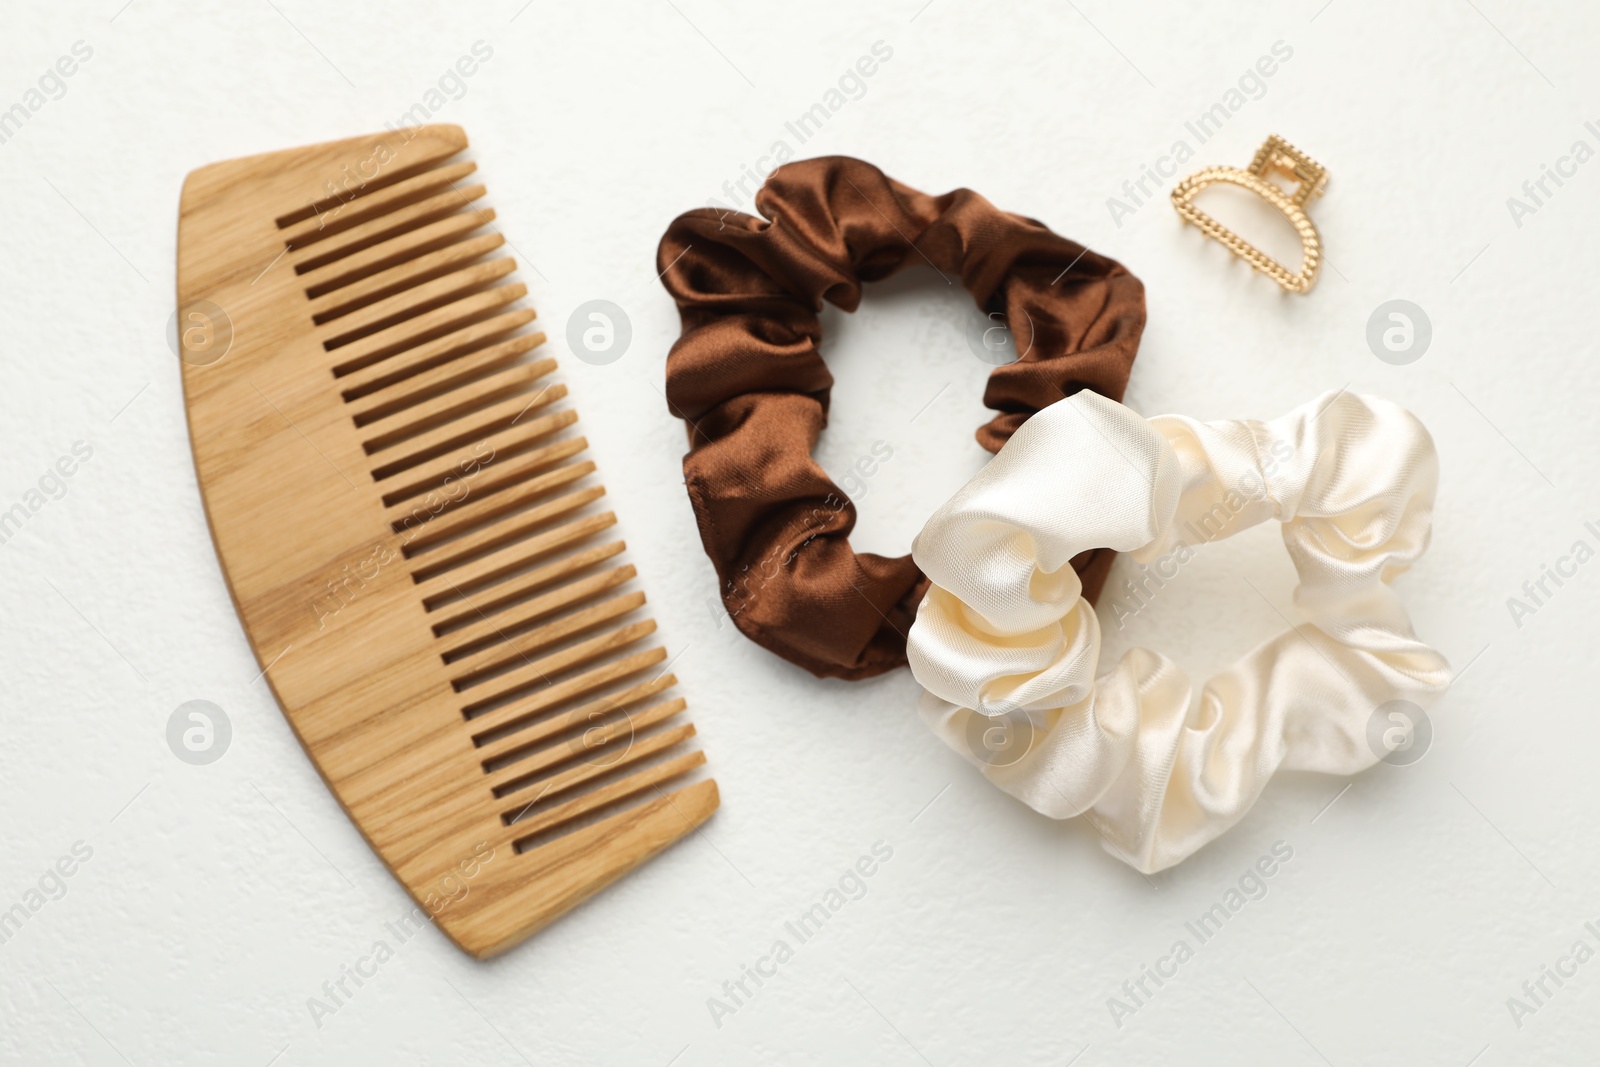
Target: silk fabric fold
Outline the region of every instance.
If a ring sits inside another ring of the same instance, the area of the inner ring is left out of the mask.
[[[1004,316],[1022,358],[991,372],[983,401],[999,413],[976,433],[980,445],[993,452],[1034,412],[1085,388],[1121,398],[1145,321],[1143,285],[1120,265],[1054,233],[1039,222],[999,210],[969,189],[932,197],[900,183],[860,160],[832,156],[786,164],[770,177],[754,200],[765,219],[718,209],[693,210],[675,219],[660,242],[657,269],[680,310],[683,332],[667,359],[666,396],[670,410],[687,423],[691,448],[682,468],[705,550],[716,568],[723,605],[738,628],[756,643],[820,676],[862,679],[905,664],[905,636],[927,584],[911,558],[854,553],[848,543],[856,508],[810,455],[826,422],[832,379],[818,351],[822,301],[854,311],[865,283],[923,264],[957,276],[981,308]],[[1109,568],[1111,552],[1092,548],[1075,561],[1091,600]]]
[[[1388,401],[1343,392],[1325,395],[1273,421],[1202,422],[1174,415],[1146,420],[1120,404],[1085,391],[1030,418],[984,470],[933,515],[914,542],[913,557],[933,583],[909,636],[910,667],[925,690],[921,714],[938,735],[1003,789],[1046,816],[1090,818],[1110,851],[1146,874],[1172,866],[1215,838],[1243,816],[1279,767],[1348,776],[1374,764],[1386,751],[1373,744],[1371,723],[1391,700],[1425,708],[1446,690],[1451,675],[1444,657],[1418,639],[1392,583],[1428,546],[1439,467],[1431,438],[1415,417]],[[1307,622],[1264,643],[1205,683],[1197,698],[1185,673],[1158,652],[1139,647],[1102,672],[1099,622],[1067,561],[1098,545],[1122,551],[1146,565],[1203,551],[1203,544],[1276,519],[1299,578],[1294,603]]]

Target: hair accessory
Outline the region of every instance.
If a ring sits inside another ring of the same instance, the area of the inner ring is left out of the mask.
[[[1242,818],[1277,767],[1352,775],[1388,754],[1368,733],[1385,702],[1404,700],[1423,707],[1445,691],[1451,676],[1444,657],[1417,638],[1392,582],[1426,550],[1438,475],[1432,439],[1414,416],[1388,401],[1341,392],[1323,396],[1276,420],[1203,423],[1176,415],[1148,420],[1106,398],[1083,392],[1035,415],[981,472],[933,515],[914,543],[914,557],[933,583],[910,634],[908,659],[926,693],[922,715],[945,742],[980,766],[991,781],[1041,813],[1059,819],[1085,814],[1113,853],[1146,874],[1179,862]],[[1111,546],[1168,578],[1199,546],[1276,519],[1300,579],[1294,600],[1308,621],[1264,643],[1205,684],[1191,712],[1192,684],[1176,664],[1158,653],[1137,647],[1099,676],[1100,628],[1067,560],[1093,546]]]
[[[1320,271],[1322,259],[1320,235],[1306,211],[1307,204],[1324,193],[1328,178],[1325,168],[1275,134],[1262,144],[1247,170],[1221,166],[1208,167],[1184,179],[1172,191],[1171,200],[1182,219],[1218,241],[1257,270],[1268,275],[1289,292],[1306,293],[1313,287]],[[1294,226],[1302,242],[1303,260],[1298,272],[1292,272],[1192,203],[1199,190],[1220,182],[1240,186],[1256,194],[1277,209]],[[1295,182],[1294,191],[1287,193],[1267,177],[1271,173],[1282,174]]]
[[[702,824],[718,805],[718,785],[698,771],[705,762],[638,589],[590,461],[552,360],[525,360],[545,335],[523,331],[535,313],[518,305],[527,288],[507,278],[514,267],[470,162],[451,161],[468,146],[460,126],[428,125],[214,164],[188,174],[179,213],[177,279],[186,406],[199,485],[227,584],[265,677],[323,779],[386,865],[451,941],[480,958],[506,949]]]
[[[810,456],[826,420],[832,379],[818,351],[823,299],[852,312],[860,303],[862,282],[879,280],[919,262],[956,274],[983,310],[1005,317],[1023,357],[991,372],[983,401],[1000,413],[976,433],[981,446],[994,452],[1032,413],[1084,388],[1121,397],[1145,321],[1143,285],[1120,265],[1054,233],[1037,221],[1000,211],[970,189],[932,197],[893,180],[862,160],[833,156],[786,164],[771,176],[756,196],[756,206],[769,220],[710,208],[688,212],[672,222],[660,244],[657,267],[679,307],[684,331],[668,358],[666,394],[671,411],[687,422],[691,449],[684,459],[685,479],[706,552],[715,566],[726,611],[749,639],[819,676],[866,678],[905,664],[905,635],[926,585],[911,558],[853,553],[847,538],[856,518],[852,502]],[[1074,561],[1089,597],[1097,593],[1112,554],[1100,548]]]

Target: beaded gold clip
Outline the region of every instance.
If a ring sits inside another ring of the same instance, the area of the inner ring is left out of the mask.
[[[1194,225],[1291,293],[1306,293],[1313,287],[1320,270],[1322,255],[1320,235],[1304,208],[1309,201],[1324,194],[1328,179],[1327,169],[1274,133],[1262,144],[1247,170],[1220,166],[1207,167],[1183,180],[1172,190],[1171,199],[1182,220]],[[1293,272],[1192,204],[1197,192],[1219,182],[1236,185],[1251,191],[1272,205],[1294,226],[1301,239],[1303,260],[1298,272]],[[1296,182],[1294,189],[1286,192],[1267,177],[1273,171]]]

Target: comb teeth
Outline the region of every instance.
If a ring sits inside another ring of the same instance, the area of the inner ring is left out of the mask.
[[[467,139],[457,126],[429,125],[209,165],[186,178],[178,225],[177,304],[202,318],[221,311],[232,328],[220,353],[198,348],[180,363],[192,446],[211,531],[238,612],[276,698],[331,790],[389,868],[452,941],[480,958],[504,950],[700,826],[719,804],[649,609],[553,361],[540,357],[543,340],[473,163],[456,161]]]
[[[346,400],[355,400],[429,372],[446,367],[449,363],[483,351],[487,340],[501,337],[533,321],[536,315],[530,310],[523,309],[500,314],[470,325],[420,347],[401,354],[376,366],[350,372],[341,383],[342,394]]]
[[[476,170],[473,162],[441,164],[320,210],[314,218],[280,218],[281,233],[334,379],[402,547],[424,609],[449,616],[434,624],[436,647],[475,743],[484,747],[485,800],[509,799],[501,819],[525,828],[517,843],[548,840],[569,821],[625,802],[703,763],[703,753],[673,752],[694,734],[693,725],[668,725],[686,704],[676,698],[629,710],[675,683],[671,676],[637,679],[667,658],[664,649],[638,649],[657,625],[639,617],[646,593],[625,589],[636,573],[629,564],[594,571],[625,548],[621,543],[586,545],[615,522],[611,514],[585,514],[606,490],[586,483],[596,466],[577,457],[588,446],[583,437],[557,438],[577,420],[571,411],[543,411],[566,395],[566,387],[541,381],[556,368],[554,360],[525,360],[545,334],[520,332],[535,316],[515,306],[527,289],[506,279],[518,264],[501,254],[502,234],[480,232],[495,216],[480,203],[486,186],[458,184]]]
[[[391,239],[318,269],[306,270],[303,263],[296,268],[298,273],[302,273],[307,295],[315,299],[324,297],[409,263],[411,272],[418,272],[427,255],[455,244],[465,235],[491,223],[496,214],[489,208],[473,214],[458,214],[398,235]]]
[[[519,846],[551,840],[569,822],[624,803],[704,763],[703,753],[677,751],[694,733],[693,726],[668,724],[686,705],[678,698],[631,710],[676,683],[671,674],[638,679],[665,660],[665,650],[637,647],[655,632],[654,620],[636,617],[646,603],[644,593],[626,588],[636,575],[632,565],[598,566],[623,552],[623,543],[587,544],[615,523],[614,515],[587,513],[605,488],[583,484],[595,471],[582,437],[558,437],[577,421],[571,410],[544,411],[566,395],[565,385],[545,383],[556,361],[527,359],[545,335],[522,332],[535,314],[515,306],[527,289],[507,279],[516,266],[482,201],[485,185],[462,185],[476,164],[440,162],[401,179],[279,219],[281,234],[338,391],[361,443],[424,608],[431,614],[437,650],[475,744],[481,746],[486,801],[508,799],[501,818],[520,827]]]
[[[286,224],[280,221],[285,240],[292,248],[304,248],[385,215],[394,213],[455,187],[455,183],[476,170],[476,163],[465,162],[430,167],[410,177],[386,186],[368,185],[358,190],[352,197],[323,203],[317,207],[315,217]]]
[[[462,207],[471,208],[473,202],[488,193],[481,183],[462,190],[446,183],[447,188],[414,202],[409,202],[350,227],[286,238],[286,245],[299,253],[293,262],[296,273],[305,274],[359,252],[386,245],[391,247],[390,259],[400,262],[406,257],[395,258],[394,251],[399,248],[407,233],[448,216],[458,214]]]

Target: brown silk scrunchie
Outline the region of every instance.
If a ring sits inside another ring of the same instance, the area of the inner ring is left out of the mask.
[[[908,264],[928,263],[958,276],[983,311],[1003,313],[1022,357],[991,372],[983,402],[1000,413],[976,432],[979,444],[994,453],[1032,413],[1085,388],[1120,401],[1146,319],[1142,285],[1128,270],[1024,217],[1001,211],[966,188],[934,198],[893,180],[866,162],[841,156],[788,163],[772,174],[756,196],[756,208],[771,220],[709,208],[685,212],[670,225],[659,246],[657,268],[680,309],[683,331],[667,362],[667,404],[688,425],[691,450],[684,458],[684,474],[706,552],[716,567],[727,612],[749,639],[819,676],[866,678],[906,664],[905,637],[928,584],[910,558],[853,553],[847,539],[856,519],[854,505],[810,456],[826,420],[832,378],[818,351],[823,299],[851,312],[859,305],[862,282],[884,279]],[[1092,603],[1105,579],[1114,553],[1096,549],[1072,560]]]

